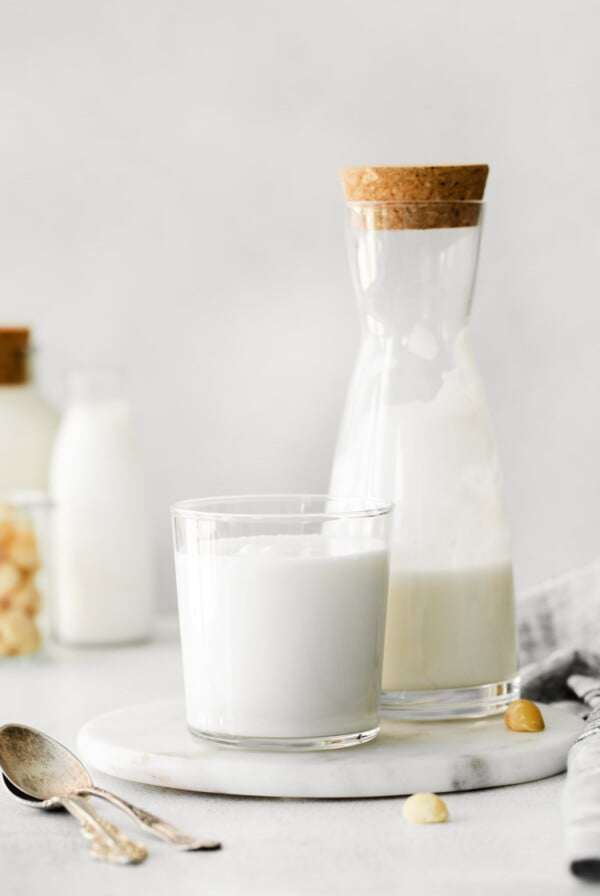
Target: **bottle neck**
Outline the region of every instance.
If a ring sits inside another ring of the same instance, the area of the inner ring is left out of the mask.
[[[67,377],[67,387],[69,403],[74,404],[98,405],[103,404],[112,404],[124,402],[123,372],[117,368],[109,367],[89,367],[80,369],[71,370]]]
[[[349,240],[352,269],[364,331],[374,336],[394,341],[427,354],[434,352],[436,345],[452,343],[468,322],[477,265],[480,237],[480,226],[438,227],[415,229],[370,229],[364,226],[364,217],[353,216],[351,208]]]

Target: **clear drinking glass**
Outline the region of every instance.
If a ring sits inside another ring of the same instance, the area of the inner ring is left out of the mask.
[[[331,491],[382,495],[395,502],[383,675],[382,711],[408,718],[438,718],[479,716],[501,711],[518,693],[511,559],[498,460],[486,400],[470,348],[468,325],[480,241],[482,203],[478,201],[352,201],[348,203],[350,257],[361,317],[362,341],[341,425],[330,485]]]
[[[310,495],[276,495],[213,498],[185,501],[172,505],[172,513],[187,722],[192,733],[222,744],[255,749],[305,750],[347,747],[372,739],[377,734],[388,573],[390,506],[370,501]]]

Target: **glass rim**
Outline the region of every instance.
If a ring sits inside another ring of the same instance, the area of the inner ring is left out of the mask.
[[[393,503],[370,498],[320,493],[265,493],[218,496],[175,501],[170,507],[171,517],[211,521],[306,520],[314,521],[323,520],[360,519],[384,516],[392,511]],[[266,503],[287,501],[303,502],[318,501],[353,505],[351,509],[342,507],[331,510],[315,511],[311,510],[277,511],[271,512],[214,510],[214,504],[241,504],[262,501]]]

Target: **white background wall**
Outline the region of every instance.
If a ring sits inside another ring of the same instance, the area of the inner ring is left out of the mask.
[[[163,603],[173,600],[167,505],[175,498],[242,491],[325,489],[341,406],[358,341],[357,320],[345,255],[342,199],[335,169],[342,164],[489,162],[486,226],[473,322],[475,345],[496,426],[513,529],[517,578],[520,587],[600,556],[600,120],[600,3],[595,0],[264,0],[96,0],[0,0],[0,319],[33,324],[40,349],[39,376],[49,394],[61,402],[61,370],[87,361],[125,363],[130,369],[130,395],[146,459]]]

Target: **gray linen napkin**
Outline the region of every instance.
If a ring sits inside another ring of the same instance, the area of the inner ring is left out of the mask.
[[[590,715],[583,732],[569,751],[567,777],[564,796],[563,809],[565,820],[565,848],[571,871],[577,876],[587,880],[600,882],[600,704]]]
[[[600,564],[594,564],[557,579],[526,594],[520,604],[519,635],[521,657],[528,663],[521,671],[522,695],[533,700],[559,705],[588,718],[584,730],[569,752],[567,774],[563,805],[565,824],[565,849],[571,872],[584,880],[600,882],[600,651],[600,596]]]
[[[600,655],[591,650],[566,648],[555,651],[543,660],[523,667],[521,671],[521,688],[522,696],[535,701],[555,704],[584,717],[598,704],[600,696]]]
[[[521,663],[528,664],[544,660],[554,651],[564,649],[600,651],[600,562],[570,572],[570,573],[533,588],[519,597],[519,646]]]

